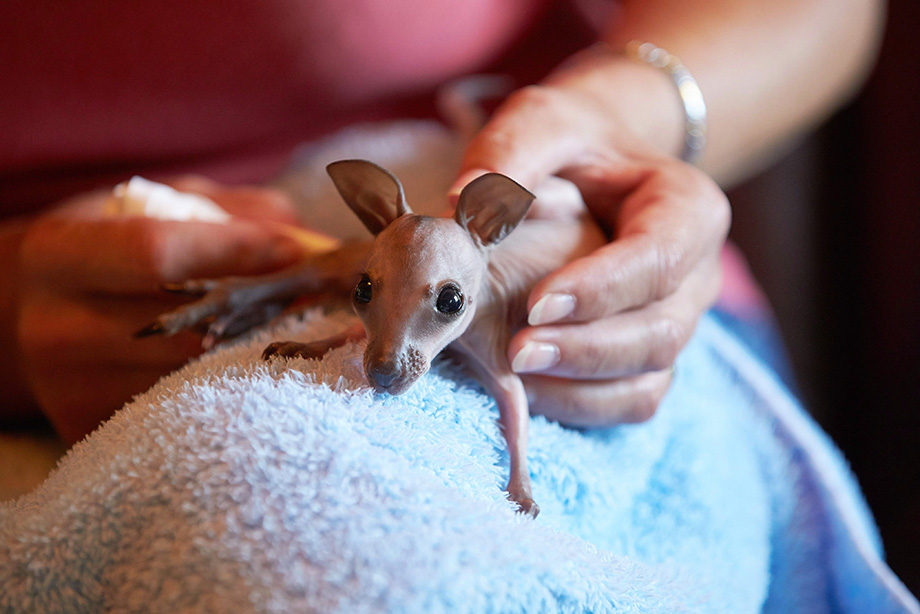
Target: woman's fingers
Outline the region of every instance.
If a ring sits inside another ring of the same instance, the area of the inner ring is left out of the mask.
[[[529,327],[514,335],[507,353],[513,369],[523,375],[533,411],[563,422],[583,426],[604,425],[645,420],[651,416],[668,387],[675,358],[690,338],[700,316],[715,300],[719,283],[718,255],[731,223],[728,202],[718,186],[701,171],[655,150],[599,102],[593,82],[577,70],[544,85],[522,89],[511,96],[468,147],[453,194],[476,176],[488,171],[501,172],[534,189],[554,174],[575,184],[592,215],[613,240],[585,257],[563,264],[534,287],[528,298]]]
[[[645,307],[586,322],[528,327],[516,334],[509,345],[508,354],[513,369],[519,373],[537,373],[576,380],[601,380],[626,377],[670,368],[692,335],[699,317],[716,298],[720,283],[719,260],[713,257],[689,275],[678,291],[663,299]]]
[[[133,333],[165,311],[175,308],[187,298],[160,291],[164,282],[183,284],[188,280],[265,273],[291,264],[302,256],[300,244],[254,221],[234,217],[226,224],[167,221],[142,217],[116,217],[105,214],[106,191],[81,196],[33,221],[20,246],[19,312],[17,326],[20,365],[39,404],[60,434],[68,441],[75,441],[136,394],[201,351],[201,339],[191,333],[149,339],[141,344],[132,339]],[[258,190],[234,190],[232,195],[243,208],[256,208],[267,196]],[[199,185],[202,192],[214,189],[214,185]]]
[[[235,220],[225,224],[162,221],[139,217],[123,218],[101,218],[93,220],[53,217],[36,223],[24,240],[23,249],[28,258],[29,275],[56,285],[89,291],[123,293],[143,293],[155,290],[164,282],[180,282],[190,279],[259,274],[291,264],[302,255],[302,247],[292,239],[252,222]]]
[[[541,86],[529,86],[519,90],[510,96],[486,125],[468,145],[461,166],[461,172],[450,193],[457,193],[468,182],[485,172],[500,172],[526,186],[534,187],[563,167],[587,158],[594,151],[599,152],[600,148],[591,144],[594,140],[601,141],[602,113],[588,102],[560,89]]]
[[[268,187],[243,185],[237,186],[228,186],[197,175],[187,175],[165,182],[178,191],[194,193],[209,198],[232,215],[263,221],[271,221],[294,225],[298,224],[298,217],[294,206],[289,196],[280,190]]]
[[[650,371],[666,369],[673,365],[679,351],[689,340],[695,325],[695,318],[683,313],[667,313],[664,309],[651,308],[587,323],[556,327],[532,328],[516,337],[509,347],[509,353],[513,353],[512,368],[519,373],[539,373],[581,380],[607,379],[631,376]]]
[[[148,340],[142,347],[132,343],[131,338],[141,323],[151,320],[162,311],[177,307],[177,301],[151,296],[148,300],[140,301],[135,297],[125,297],[58,294],[46,289],[34,289],[29,292],[27,309],[21,314],[18,331],[24,355],[45,368],[60,363],[95,361],[114,365],[120,361],[128,362],[138,368],[176,368],[189,356],[200,353],[201,339],[193,333]]]
[[[691,272],[677,290],[663,299],[641,307],[594,320],[524,328],[512,338],[508,353],[513,369],[522,375],[533,412],[571,426],[596,427],[645,421],[652,416],[670,386],[675,360],[691,337],[700,316],[715,300],[720,287],[720,266],[717,256],[703,262]]]
[[[595,179],[582,191],[591,194],[595,202],[587,202],[594,214],[616,230],[616,239],[587,256],[568,263],[536,285],[529,297],[530,324],[537,325],[559,322],[590,322],[661,301],[676,291],[703,260],[714,258],[724,241],[730,224],[730,208],[722,192],[704,176],[680,163],[649,171],[621,205],[611,197],[605,198]],[[611,192],[619,192],[623,181],[612,176],[608,183]]]
[[[542,376],[528,375],[522,377],[528,396],[531,412],[572,427],[607,427],[619,424],[644,422],[652,417],[670,385],[675,370],[665,370],[617,380],[579,381]]]

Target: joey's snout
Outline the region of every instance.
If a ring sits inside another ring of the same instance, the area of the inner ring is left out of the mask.
[[[368,377],[378,390],[384,389],[389,389],[392,383],[397,380],[399,374],[393,366],[389,364],[372,365],[367,370]]]
[[[365,354],[364,369],[369,381],[378,392],[387,392],[394,395],[402,394],[429,369],[430,361],[418,350],[414,348],[395,354],[381,354],[374,352],[370,346]]]

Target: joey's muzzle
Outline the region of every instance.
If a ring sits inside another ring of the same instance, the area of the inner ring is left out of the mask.
[[[402,394],[416,382],[430,368],[430,362],[418,349],[410,348],[406,351],[395,354],[385,355],[378,354],[369,347],[365,354],[364,363],[364,369],[369,381],[373,385],[377,392],[387,392],[394,395]]]

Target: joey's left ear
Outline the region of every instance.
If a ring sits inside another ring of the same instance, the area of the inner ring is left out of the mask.
[[[341,160],[327,165],[327,171],[343,199],[373,235],[377,235],[398,217],[412,213],[406,202],[403,186],[393,174],[376,164],[363,160]]]
[[[454,219],[473,236],[474,240],[484,246],[497,244],[507,236],[520,222],[526,214],[535,196],[520,185],[508,177],[497,173],[490,173],[479,177],[466,185],[460,193]]]

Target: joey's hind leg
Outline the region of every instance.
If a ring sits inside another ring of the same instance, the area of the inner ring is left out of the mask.
[[[500,413],[500,421],[509,452],[510,466],[509,480],[506,489],[511,500],[517,504],[519,512],[535,518],[539,513],[539,507],[533,499],[531,491],[530,475],[527,458],[529,411],[525,390],[519,376],[510,373],[496,377],[488,386],[496,399]]]
[[[462,338],[452,347],[463,355],[480,377],[484,386],[496,400],[499,409],[502,432],[508,448],[510,464],[510,474],[506,490],[510,499],[516,503],[519,512],[535,518],[539,513],[539,507],[533,499],[527,457],[529,419],[529,405],[523,384],[519,376],[513,372],[504,352],[508,340],[502,336],[492,337],[493,343],[491,351],[483,352],[482,348],[487,345],[478,337],[471,335]]]
[[[365,335],[365,330],[359,322],[338,334],[327,338],[311,342],[304,343],[292,341],[283,341],[273,342],[266,347],[262,354],[262,358],[267,360],[276,356],[288,358],[293,358],[297,357],[311,359],[321,357],[330,350],[341,346],[349,342],[361,340]]]

